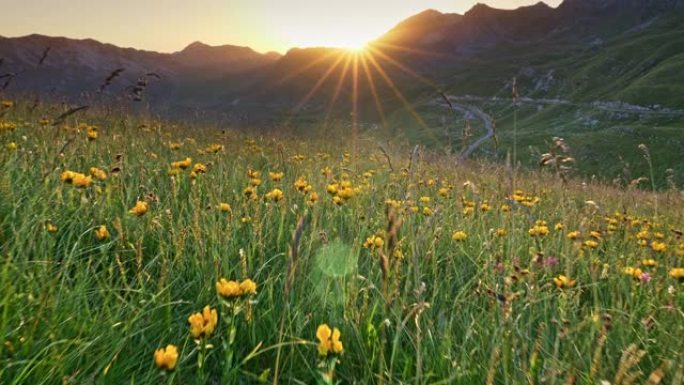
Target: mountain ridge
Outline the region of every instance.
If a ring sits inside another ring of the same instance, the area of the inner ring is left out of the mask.
[[[236,100],[255,105],[273,105],[276,99],[282,111],[290,110],[323,76],[331,79],[322,84],[320,94],[330,96],[335,83],[332,79],[342,76],[336,72],[326,75],[336,56],[344,55],[345,50],[327,47],[290,49],[286,54],[258,53],[249,47],[233,45],[211,46],[201,42],[193,42],[178,52],[164,53],[120,47],[90,39],[73,39],[35,35],[16,38],[0,38],[0,57],[5,58],[2,70],[29,76],[17,77],[12,88],[38,93],[52,84],[55,92],[73,96],[97,88],[107,74],[118,68],[127,68],[122,79],[129,83],[149,72],[156,72],[164,78],[151,89],[157,89],[162,102],[169,103],[211,105],[213,109],[233,108]],[[464,83],[452,85],[447,73],[472,68],[475,63],[489,67],[496,65],[496,57],[509,57],[512,67],[507,79],[528,65],[547,60],[558,49],[579,54],[587,50],[601,50],[605,44],[634,29],[649,28],[654,22],[670,16],[669,11],[682,9],[683,0],[566,0],[554,8],[542,2],[513,9],[496,9],[480,2],[463,14],[426,10],[403,20],[370,44],[371,50],[381,50],[417,73],[430,74],[445,90],[453,86],[469,91],[471,78]],[[390,63],[379,58],[380,64],[388,66],[389,75],[396,77],[403,87],[412,88],[409,77]],[[51,47],[39,72],[36,64],[44,50]],[[567,88],[534,87],[552,92],[567,92]],[[543,46],[549,50],[528,54],[524,52]],[[479,92],[493,90],[492,85],[484,83]],[[325,101],[315,95],[309,99],[314,104]],[[560,84],[556,78],[550,84]]]

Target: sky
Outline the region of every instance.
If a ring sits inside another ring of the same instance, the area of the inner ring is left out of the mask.
[[[251,47],[259,52],[276,51],[282,53],[293,47],[328,46],[354,48],[378,37],[402,20],[426,9],[463,13],[475,4],[475,0],[220,0],[0,0],[0,36],[13,37],[36,33],[53,36],[64,36],[72,38],[91,38],[120,46],[175,53],[196,40],[212,45],[230,44]],[[513,8],[534,3],[539,0],[479,0],[497,8]],[[545,0],[548,5],[557,6],[561,0]]]

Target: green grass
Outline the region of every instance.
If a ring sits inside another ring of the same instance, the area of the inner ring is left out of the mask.
[[[371,136],[349,137],[331,130],[321,139],[273,133],[250,137],[238,132],[176,127],[164,123],[94,112],[57,127],[38,125],[46,109],[31,113],[21,100],[2,119],[18,123],[16,130],[0,132],[0,337],[0,384],[161,383],[313,383],[322,381],[320,364],[337,360],[334,379],[342,383],[595,384],[616,378],[621,354],[633,344],[646,354],[629,372],[642,371],[641,381],[665,362],[670,363],[661,384],[679,384],[684,366],[682,351],[684,287],[668,272],[684,265],[684,243],[673,230],[684,227],[684,203],[680,194],[620,189],[589,181],[571,180],[567,186],[548,172],[516,171],[516,187],[539,202],[529,207],[511,201],[511,172],[486,162],[455,166],[455,159],[422,150],[415,152],[399,143],[386,144],[393,170]],[[219,278],[255,280],[257,287],[248,319],[246,310],[236,317],[235,345],[229,345],[228,308],[216,294],[215,283]],[[219,310],[218,328],[204,342],[212,345],[198,368],[199,346],[189,335],[188,317],[208,305]],[[317,353],[316,329],[323,322],[340,329],[344,353],[325,362]],[[108,171],[108,178],[83,189],[59,181],[63,170],[86,172],[93,166]],[[176,370],[167,374],[154,366],[153,352],[170,343],[178,346],[180,354]],[[170,163],[188,157],[207,166],[207,172],[191,180],[188,169],[169,177]],[[349,181],[358,191],[339,207],[325,190],[333,182]],[[637,267],[644,258],[655,258],[659,266],[641,268],[651,274],[650,282],[640,283],[623,273],[624,267]],[[661,253],[638,245],[635,235],[648,229],[649,243],[660,232],[668,249]],[[402,220],[393,243],[388,230],[387,198],[401,201],[391,217]],[[242,191],[249,185],[248,169],[262,172],[257,199],[247,199]],[[531,237],[527,231],[538,220],[546,220],[550,233],[542,237]],[[575,287],[560,290],[552,280],[562,273],[578,281]],[[148,200],[150,211],[140,218],[127,212],[139,200]],[[376,233],[386,240],[382,249],[364,249],[364,241]],[[98,126],[99,138],[89,142],[79,122]],[[602,232],[596,250],[582,246],[592,230]],[[302,176],[313,189],[307,195],[296,190],[293,183]],[[265,199],[266,192],[280,188],[286,197],[277,203]],[[112,236],[98,242],[93,231],[105,224]],[[460,229],[469,235],[464,242],[453,241],[450,234]],[[278,183],[269,179],[268,171],[283,171],[286,177]],[[216,154],[201,151],[213,143],[225,146]],[[217,209],[221,201],[233,206],[230,214]],[[651,147],[653,161],[657,166],[661,149]],[[583,233],[576,241],[566,237],[573,229]],[[523,116],[520,131],[529,136],[529,129]],[[382,255],[387,255],[389,268],[383,275]],[[234,371],[225,371],[232,351]],[[291,243],[301,219],[301,236]],[[320,197],[313,205],[308,203],[313,191]],[[54,234],[45,230],[48,223],[58,226]],[[182,142],[181,149],[171,150],[170,142]],[[320,171],[327,166],[333,171],[328,177]]]

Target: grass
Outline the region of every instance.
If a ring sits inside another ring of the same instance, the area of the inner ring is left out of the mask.
[[[53,126],[39,119],[60,114],[19,101],[4,110],[3,122],[17,125],[0,131],[0,337],[0,384],[244,383],[597,384],[604,380],[616,385],[649,380],[648,384],[681,384],[684,367],[681,339],[684,334],[684,288],[674,269],[684,267],[684,199],[676,189],[656,193],[573,179],[567,185],[545,171],[516,171],[515,188],[510,170],[484,162],[457,165],[453,158],[392,142],[382,153],[373,137],[331,132],[323,138],[304,138],[275,133],[250,136],[241,132],[184,127],[129,116],[90,111],[69,117],[65,125]],[[218,327],[198,338],[190,337],[188,317],[207,305],[218,311]],[[340,329],[344,352],[323,357],[318,353],[317,328],[323,323]],[[215,284],[220,278],[255,281],[256,295],[233,298],[218,297]],[[86,173],[92,166],[107,171],[107,178],[82,189],[60,180],[64,170]],[[176,370],[166,371],[155,366],[153,352],[171,343],[179,348]],[[187,157],[207,167],[205,173],[170,166]],[[147,202],[150,210],[139,217],[128,211],[139,201]],[[577,283],[561,288],[555,283],[562,274]],[[99,240],[94,231],[106,225],[110,236]],[[244,190],[258,180],[255,197],[247,197]],[[285,196],[278,202],[268,198],[277,187]],[[285,173],[281,181],[270,180],[269,170]],[[91,125],[98,126],[96,140],[86,137]],[[625,268],[641,268],[643,274],[625,274]],[[462,241],[451,239],[458,230],[467,234]],[[654,259],[656,266],[641,265],[644,259]],[[529,229],[549,233],[531,237]],[[577,239],[568,239],[571,231],[580,231]],[[375,235],[383,244],[366,242]]]

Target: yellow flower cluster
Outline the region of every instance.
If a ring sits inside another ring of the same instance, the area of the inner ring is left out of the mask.
[[[170,371],[174,370],[177,364],[179,354],[176,345],[169,344],[164,348],[157,349],[154,353],[154,361],[156,365],[160,368],[165,370]]]
[[[215,143],[216,144],[212,144],[206,147],[202,152],[210,154],[213,153],[217,153],[223,150],[224,148],[225,147],[221,144]]]
[[[89,187],[92,183],[92,179],[91,177],[81,173],[70,171],[64,171],[61,175],[61,181],[67,184],[71,184],[76,187],[82,188]]]
[[[190,333],[193,338],[208,337],[213,333],[217,325],[218,317],[216,309],[211,309],[208,305],[204,307],[203,312],[194,313],[187,319],[190,324]]]
[[[669,273],[670,277],[677,279],[684,282],[684,268],[672,268]]]
[[[95,236],[98,241],[102,241],[103,240],[109,238],[110,234],[106,226],[102,225],[95,230]]]
[[[600,244],[596,241],[591,239],[587,240],[582,244],[586,247],[590,249],[596,249],[599,245]]]
[[[553,281],[556,286],[560,289],[565,289],[574,287],[576,284],[576,280],[570,278],[564,275],[557,275],[559,276],[553,278]]]
[[[310,185],[305,178],[301,177],[294,182],[294,186],[297,191],[307,194],[308,193],[313,190],[313,186]]]
[[[171,163],[171,168],[174,169],[185,169],[189,168],[192,164],[192,158],[188,157],[186,159],[178,161],[175,161]]]
[[[326,186],[326,190],[328,194],[332,195],[333,202],[337,205],[341,205],[356,195],[361,190],[353,187],[352,182],[348,180],[344,180],[340,182],[335,182],[331,183]]]
[[[541,220],[537,220],[539,221],[536,221],[535,225],[528,230],[528,234],[533,237],[541,236],[545,236],[549,233],[549,229],[545,221]]]
[[[331,329],[327,324],[322,324],[317,328],[316,335],[319,342],[318,345],[318,351],[320,356],[326,356],[331,353],[337,354],[341,354],[344,349],[343,345],[340,339],[341,333],[338,328]]]
[[[452,238],[454,241],[461,242],[466,240],[467,238],[467,233],[464,231],[456,231],[452,233]]]
[[[363,245],[363,247],[367,249],[372,248],[382,248],[384,245],[384,240],[381,236],[373,235],[366,239]]]
[[[663,242],[655,241],[654,240],[651,244],[651,249],[656,252],[660,253],[666,251],[667,249],[667,244]]]
[[[216,284],[216,288],[217,294],[222,297],[229,298],[233,298],[248,295],[252,295],[256,294],[257,286],[255,282],[250,279],[246,279],[241,282],[236,281],[232,280],[226,280],[225,278],[221,278]]]
[[[282,172],[269,172],[269,178],[274,182],[280,182],[284,176],[284,173]]]
[[[149,208],[149,206],[147,202],[143,201],[137,201],[135,206],[129,210],[129,213],[133,214],[137,216],[142,216],[148,212]]]
[[[15,130],[17,127],[16,123],[10,122],[4,122],[0,121],[0,134],[2,134],[6,132],[10,132]]]
[[[106,172],[96,167],[91,167],[89,170],[90,175],[96,179],[100,181],[102,181],[106,180],[107,176]]]
[[[277,188],[275,188],[269,192],[265,194],[265,198],[268,200],[273,200],[271,201],[277,202],[281,201],[284,197],[284,195],[283,191]]]
[[[623,271],[624,274],[629,276],[636,280],[640,280],[642,276],[643,272],[640,268],[628,267],[626,267]]]
[[[93,141],[97,139],[98,138],[98,134],[97,127],[93,126],[90,126],[88,129],[86,134],[89,141]]]
[[[540,200],[539,196],[528,195],[521,190],[516,190],[514,194],[511,197],[511,199],[526,207],[534,207]]]

